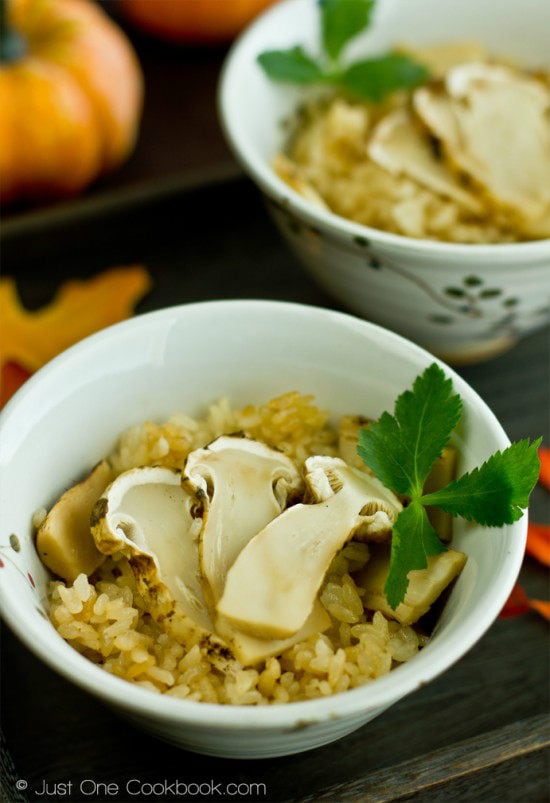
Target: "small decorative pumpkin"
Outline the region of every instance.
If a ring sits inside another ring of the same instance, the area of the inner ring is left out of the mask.
[[[124,14],[140,28],[161,37],[177,42],[214,44],[229,41],[255,16],[275,0],[153,0],[119,0],[119,6]]]
[[[101,174],[119,165],[128,155],[134,144],[140,120],[143,93],[141,69],[133,49],[123,33],[95,2],[82,0],[0,0],[0,199],[5,202],[21,199],[34,200],[69,195],[79,192]]]

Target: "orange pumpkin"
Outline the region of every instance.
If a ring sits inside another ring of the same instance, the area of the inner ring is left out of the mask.
[[[263,9],[274,2],[274,0],[119,0],[119,5],[124,14],[139,27],[152,33],[177,42],[202,43],[220,43],[231,39],[255,16]]]
[[[127,157],[135,142],[142,106],[142,76],[137,57],[123,33],[98,5],[87,0],[0,0],[0,7],[5,15],[0,52],[0,197],[4,202],[19,199],[37,199],[77,193],[102,173],[116,167]]]

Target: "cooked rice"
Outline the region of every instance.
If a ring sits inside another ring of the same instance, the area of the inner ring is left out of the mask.
[[[491,243],[506,243],[547,236],[547,222],[539,234],[523,230],[521,221],[507,211],[484,205],[481,212],[476,213],[452,198],[439,193],[402,174],[394,175],[373,161],[367,153],[367,143],[376,125],[389,110],[407,105],[407,93],[398,93],[381,104],[353,101],[337,96],[324,98],[301,110],[293,136],[284,154],[277,154],[272,165],[281,179],[314,204],[360,224],[414,238],[425,238],[458,243],[486,244]]]
[[[334,558],[319,597],[333,620],[330,629],[292,646],[280,656],[269,658],[257,668],[243,668],[230,652],[214,642],[177,607],[175,613],[161,621],[154,621],[147,609],[147,601],[139,594],[130,565],[120,554],[109,557],[90,579],[81,573],[70,587],[58,580],[50,585],[50,617],[59,634],[82,654],[111,673],[150,690],[189,700],[242,705],[292,702],[326,696],[364,684],[388,672],[397,663],[407,661],[415,655],[426,639],[412,628],[386,619],[381,613],[364,610],[360,591],[352,577],[369,559],[366,544],[351,542]],[[178,413],[160,425],[149,422],[126,431],[109,459],[118,473],[136,466],[158,464],[181,469],[188,453],[221,435],[239,431],[277,447],[300,463],[311,454],[336,454],[336,434],[328,423],[328,416],[313,405],[311,397],[290,392],[267,403],[234,411],[225,400],[211,407],[205,420],[196,421]]]
[[[164,424],[157,424],[149,421],[131,428],[123,434],[115,451],[108,457],[117,474],[131,468],[153,464],[182,469],[187,456],[191,451],[204,446],[221,435],[241,432],[280,450],[301,464],[311,454],[336,454],[336,433],[328,424],[328,415],[313,404],[313,397],[294,392],[290,392],[260,405],[250,405],[238,411],[232,409],[225,398],[210,406],[205,419],[195,420],[181,413],[173,414]]]

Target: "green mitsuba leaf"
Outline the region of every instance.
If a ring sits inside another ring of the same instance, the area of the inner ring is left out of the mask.
[[[347,67],[342,67],[340,58],[343,50],[355,36],[370,25],[376,0],[317,0],[320,13],[321,57],[317,59],[311,56],[299,45],[287,50],[271,50],[260,54],[256,59],[271,80],[300,84],[322,83],[331,84],[363,99],[378,101],[393,91],[415,87],[430,77],[427,69],[403,54],[391,54],[358,62]]]
[[[369,425],[368,429],[362,429],[359,433],[357,452],[366,465],[371,469],[384,485],[397,493],[408,494],[412,484],[412,480],[408,465],[404,463],[403,456],[406,449],[398,423],[390,413],[384,412],[377,421]]]
[[[261,53],[256,59],[269,78],[276,81],[304,84],[313,83],[325,79],[325,74],[321,66],[299,46],[286,50],[272,50]]]
[[[481,466],[453,481],[443,489],[422,497],[422,504],[436,505],[453,515],[488,526],[501,526],[520,519],[529,502],[529,496],[537,481],[540,467],[537,451],[542,439],[540,438],[532,443],[527,439],[515,443],[503,451],[495,453]]]
[[[390,606],[395,610],[405,597],[408,585],[408,573],[412,570],[426,569],[428,557],[446,551],[446,547],[440,540],[428,519],[425,509],[420,502],[414,501],[400,513],[393,527],[391,549],[390,569],[384,588],[384,592]]]
[[[340,85],[355,95],[374,102],[379,102],[387,95],[397,90],[412,88],[421,84],[427,80],[429,73],[426,67],[404,55],[395,53],[354,63],[338,75],[338,81]]]
[[[432,363],[414,382],[412,387],[397,398],[393,415],[387,412],[359,433],[358,454],[387,487],[410,498],[410,502],[399,515],[393,527],[390,568],[384,590],[389,604],[394,609],[404,600],[408,585],[408,572],[426,568],[428,557],[446,550],[428,519],[425,506],[436,506],[451,514],[487,526],[501,526],[521,519],[539,475],[540,463],[537,452],[543,438],[530,442],[524,439],[493,455],[482,465],[433,493],[422,494],[425,481],[435,461],[449,441],[452,431],[460,419],[462,408],[461,398],[453,392],[452,383],[436,363]]]
[[[384,484],[395,492],[407,495],[413,498],[421,496],[425,481],[435,461],[440,455],[461,415],[462,405],[460,397],[453,393],[451,380],[446,378],[442,369],[433,362],[414,382],[412,390],[406,391],[397,398],[393,416],[386,412],[374,423],[360,432],[357,453]]]
[[[397,398],[395,405],[395,416],[399,424],[403,438],[408,445],[408,453],[413,479],[411,495],[420,494],[433,465],[447,443],[462,414],[462,402],[459,395],[453,392],[452,380],[446,377],[444,371],[435,363],[433,363],[414,381],[412,391],[406,391]]]
[[[375,0],[318,0],[321,14],[321,24],[322,42],[324,50],[332,61],[337,61],[343,49],[347,43],[370,24]]]

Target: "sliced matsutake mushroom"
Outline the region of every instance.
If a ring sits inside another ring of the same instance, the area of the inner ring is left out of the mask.
[[[393,523],[402,507],[398,499],[374,477],[356,471],[339,458],[317,456],[306,459],[306,484],[315,504],[298,504],[288,509],[256,535],[242,551],[228,573],[223,595],[217,607],[219,614],[240,631],[262,639],[284,639],[296,633],[304,624],[311,612],[320,586],[333,557],[358,531],[365,537],[389,536]]]
[[[475,196],[461,185],[457,177],[438,156],[429,137],[407,108],[393,110],[379,122],[372,133],[367,148],[369,157],[377,164],[395,176],[406,176],[438,194],[453,200],[465,209],[476,214],[482,213],[483,207]]]
[[[173,607],[173,601],[178,602],[185,613],[203,628],[212,629],[212,624],[202,594],[199,569],[197,540],[202,520],[193,516],[196,500],[182,487],[180,471],[162,467],[145,467],[128,470],[119,475],[96,503],[92,516],[92,533],[98,549],[105,554],[121,553],[128,558],[138,584],[138,588],[152,603],[152,615],[166,615]]]
[[[290,458],[260,442],[241,436],[222,436],[203,449],[198,449],[189,455],[184,470],[184,483],[192,493],[203,500],[202,527],[199,538],[199,557],[201,572],[204,578],[203,589],[208,601],[214,606],[222,595],[227,572],[249,540],[282,511],[289,502],[294,500],[304,487],[299,470]]]
[[[56,575],[71,583],[82,573],[89,575],[100,566],[105,557],[97,548],[90,532],[90,515],[97,500],[104,491],[112,477],[112,470],[108,461],[102,460],[85,479],[64,493],[49,512],[37,531],[36,538],[36,547],[42,561]]]
[[[286,639],[260,639],[235,629],[227,620],[220,616],[216,619],[216,631],[227,643],[235,656],[243,666],[254,666],[272,655],[279,655],[295,644],[308,638],[312,635],[324,632],[331,626],[331,619],[328,612],[317,598],[311,612],[298,632]]]
[[[380,611],[385,615],[398,621],[403,624],[412,624],[425,614],[442,592],[458,575],[466,563],[467,557],[464,553],[451,549],[428,558],[427,567],[421,570],[413,570],[408,573],[409,582],[404,601],[394,610],[389,606],[384,589],[390,566],[390,551],[387,545],[377,545],[371,552],[371,556],[365,567],[355,577],[356,584],[364,590],[363,605],[371,610]]]
[[[487,199],[498,207],[513,211],[522,219],[536,222],[549,215],[550,195],[550,87],[539,79],[506,66],[472,63],[458,66],[449,71],[444,83],[428,85],[417,89],[413,95],[413,110],[440,143],[446,159],[452,169],[466,176],[483,191]]]

